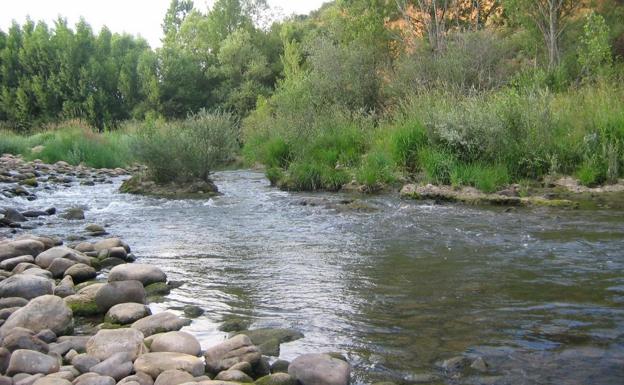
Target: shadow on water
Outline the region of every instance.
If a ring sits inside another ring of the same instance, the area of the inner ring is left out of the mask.
[[[363,384],[386,378],[408,383],[426,379],[443,383],[550,384],[624,384],[624,212],[615,210],[520,210],[515,212],[452,205],[438,206],[400,200],[393,196],[362,198],[376,210],[337,210],[330,205],[301,205],[300,201],[311,198],[339,202],[345,195],[287,193],[270,188],[261,174],[249,171],[229,171],[216,174],[216,182],[224,195],[209,201],[169,201],[118,194],[115,186],[79,187],[45,193],[32,205],[66,207],[77,204],[88,206],[87,221],[108,224],[110,232],[127,240],[142,262],[157,264],[173,279],[187,282],[154,307],[163,309],[193,304],[203,307],[207,312],[187,328],[201,339],[204,348],[226,337],[217,328],[222,321],[238,317],[252,322],[252,327],[293,327],[305,332],[305,339],[282,345],[281,356],[287,360],[306,352],[341,351],[355,364],[354,382]],[[438,362],[461,354],[484,357],[490,366],[486,373],[469,372],[459,377],[435,369]],[[41,227],[42,232],[64,236],[80,233],[84,223],[55,222]]]

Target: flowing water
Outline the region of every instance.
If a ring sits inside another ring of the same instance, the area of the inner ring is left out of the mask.
[[[439,383],[536,384],[624,384],[624,211],[532,209],[512,211],[451,205],[433,205],[401,200],[394,196],[363,197],[365,204],[377,208],[373,211],[338,210],[321,205],[301,205],[302,199],[313,197],[338,202],[346,196],[338,194],[296,194],[273,189],[260,173],[249,171],[218,172],[214,179],[224,195],[207,201],[169,201],[116,193],[119,184],[75,187],[40,193],[37,202],[21,202],[25,208],[87,206],[87,222],[108,224],[108,232],[126,239],[141,262],[159,265],[172,279],[186,282],[154,307],[164,310],[194,303],[207,311],[186,329],[197,336],[205,348],[226,336],[217,330],[220,323],[233,317],[248,319],[253,327],[293,327],[305,333],[305,339],[282,345],[281,358],[290,359],[307,352],[340,351],[354,364],[354,382],[360,384],[384,379],[411,383],[437,374]],[[467,372],[462,376],[450,376],[435,368],[440,361],[459,355],[484,358],[490,367],[486,373]],[[64,236],[81,233],[85,223],[50,219],[34,232]]]

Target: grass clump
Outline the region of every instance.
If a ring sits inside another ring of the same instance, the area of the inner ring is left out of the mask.
[[[0,155],[5,154],[11,154],[15,155],[22,154],[26,153],[30,148],[27,138],[9,131],[0,131]]]
[[[387,152],[377,150],[367,154],[356,172],[356,182],[365,186],[370,190],[375,189],[383,185],[392,183],[396,179],[393,172],[394,164],[391,158]]]
[[[453,169],[450,176],[451,184],[456,187],[463,186],[471,186],[487,193],[492,193],[498,191],[503,187],[509,184],[510,178],[508,171],[504,165],[490,165],[475,163],[473,164],[457,164]]]

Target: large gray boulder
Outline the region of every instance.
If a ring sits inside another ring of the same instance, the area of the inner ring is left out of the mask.
[[[117,238],[109,238],[96,242],[93,246],[93,250],[95,251],[99,251],[113,248],[118,247],[122,247],[127,251],[125,252],[130,252],[130,247],[124,242],[121,239]]]
[[[119,352],[112,355],[98,364],[90,368],[90,371],[102,375],[111,377],[118,381],[130,375],[133,371],[133,365],[129,352]]]
[[[111,270],[108,277],[109,282],[119,281],[134,280],[140,281],[145,286],[153,283],[166,282],[167,278],[166,274],[159,268],[155,266],[144,264],[123,264],[114,267]]]
[[[296,381],[302,385],[348,385],[350,381],[350,373],[351,369],[349,364],[342,360],[333,357],[327,354],[306,354],[297,358],[289,365],[288,372]]]
[[[82,263],[77,263],[66,269],[63,276],[71,276],[73,280],[76,284],[84,282],[92,279],[96,277],[97,273],[95,269],[89,265]]]
[[[35,259],[36,264],[42,268],[47,269],[52,263],[56,259],[60,258],[64,258],[69,259],[76,262],[85,264],[90,265],[90,258],[83,254],[77,251],[67,247],[63,246],[58,246],[49,249],[39,254]]]
[[[170,312],[164,312],[146,317],[135,322],[130,326],[133,328],[139,330],[147,337],[154,334],[180,330],[183,327],[188,325],[192,322],[187,319],[181,318]]]
[[[155,353],[147,353],[138,357],[134,363],[134,369],[138,372],[143,372],[149,375],[154,379],[157,379],[160,374],[167,370],[181,370],[189,373],[195,377],[200,376],[204,374],[204,363],[200,358],[182,353],[162,352],[157,352]]]
[[[130,328],[123,328],[121,329],[105,329],[101,330],[94,336],[89,339],[86,346],[87,353],[103,361],[116,353],[125,352],[129,354],[130,360],[134,360],[142,353],[147,351],[143,343],[144,335],[138,330]]]
[[[131,302],[144,303],[146,296],[145,290],[141,282],[134,280],[128,281],[118,281],[105,284],[96,294],[95,299],[96,304],[101,313],[105,313],[112,307],[118,304]]]
[[[73,328],[73,315],[71,310],[60,297],[49,295],[44,295],[30,301],[27,305],[13,313],[0,328],[0,335],[6,335],[12,328],[21,327],[31,330],[36,333],[44,330],[49,329],[57,335],[62,335],[70,332]]]
[[[31,239],[24,239],[22,240],[18,240],[0,243],[0,261],[20,256],[27,255],[35,256],[39,254],[45,250],[45,244],[37,240]]]
[[[72,384],[75,385],[115,385],[116,383],[115,379],[111,377],[107,376],[103,376],[96,373],[85,373],[75,379]]]
[[[151,315],[151,311],[148,306],[147,306],[142,303],[121,303],[111,307],[106,314],[105,319],[108,322],[115,324],[127,325],[145,317]]]
[[[153,340],[150,349],[153,352],[174,352],[183,353],[195,356],[199,356],[201,353],[201,347],[199,341],[192,335],[188,333],[180,331],[173,331],[171,332],[163,333],[156,336]]]
[[[12,269],[20,263],[25,262],[30,263],[34,263],[34,259],[33,256],[29,255],[22,255],[24,256],[20,256],[3,260],[0,264],[0,269],[6,270],[9,271],[14,270]]]
[[[43,378],[38,379],[32,384],[34,385],[72,385],[72,384],[69,380],[59,377],[55,377],[47,376]]]
[[[195,382],[194,377],[189,373],[185,371],[179,370],[167,370],[161,373],[157,378],[154,385],[177,385],[182,384],[188,382]]]
[[[233,366],[242,362],[247,362],[253,366],[257,365],[262,357],[258,348],[253,345],[249,337],[245,335],[237,335],[225,341],[206,350],[204,356],[206,363],[206,369],[211,373],[216,374],[222,371],[229,369]]]
[[[0,297],[19,297],[27,299],[35,298],[44,295],[53,293],[54,284],[52,280],[48,278],[36,275],[24,274],[20,274],[9,277],[0,283]]]
[[[11,376],[19,373],[38,374],[48,374],[58,372],[60,367],[60,363],[58,359],[39,352],[21,349],[13,352],[9,364],[6,374]]]
[[[55,258],[50,264],[47,269],[51,272],[54,278],[60,278],[64,276],[66,270],[78,263],[74,261],[66,258]]]

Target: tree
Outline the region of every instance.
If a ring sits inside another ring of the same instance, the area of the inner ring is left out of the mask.
[[[562,35],[566,29],[570,18],[583,2],[578,0],[507,0],[506,5],[509,10],[515,14],[518,19],[525,23],[533,23],[538,29],[542,35],[545,44],[548,57],[548,68],[552,70],[559,65],[561,57],[560,46],[560,42]]]
[[[584,31],[579,48],[579,63],[585,76],[589,76],[597,73],[606,68],[610,68],[613,60],[609,38],[609,28],[606,23],[604,18],[596,13],[592,12],[587,17],[583,30]]]
[[[162,26],[165,41],[169,39],[175,38],[180,29],[180,28],[186,17],[193,9],[194,5],[192,0],[172,0],[165,16]]]
[[[454,5],[456,0],[417,0],[413,1],[407,0],[395,0],[398,8],[408,24],[416,24],[420,26],[424,32],[428,40],[431,50],[435,53],[441,52],[445,47],[446,37],[448,26],[449,12],[450,8]]]

